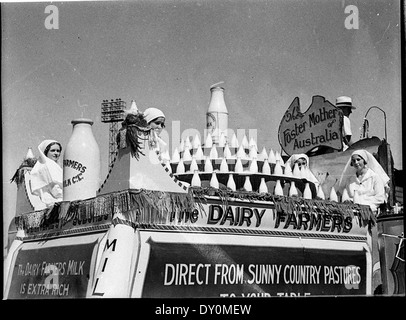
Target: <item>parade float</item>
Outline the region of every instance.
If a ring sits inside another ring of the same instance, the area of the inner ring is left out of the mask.
[[[312,296],[374,295],[374,265],[369,230],[379,222],[368,206],[345,201],[336,193],[335,184],[352,149],[342,152],[341,138],[342,115],[335,106],[320,96],[313,97],[312,105],[306,113],[301,113],[298,99],[294,100],[282,119],[279,131],[279,143],[287,155],[325,146],[336,151],[316,154],[310,158],[310,170],[291,169],[281,151],[257,147],[255,140],[228,132],[228,112],[224,99],[224,88],[212,86],[207,119],[207,135],[201,139],[199,135],[183,137],[171,156],[160,140],[142,120],[142,114],[133,103],[118,133],[114,135],[116,148],[106,178],[100,183],[100,152],[92,133],[92,121],[88,119],[73,120],[72,135],[64,153],[63,166],[64,172],[63,201],[47,208],[30,191],[30,171],[36,159],[30,150],[13,178],[17,185],[17,202],[15,218],[10,226],[8,254],[5,261],[4,294],[6,299],[85,298],[143,298]],[[394,283],[386,294],[405,294],[401,284],[404,273],[404,258],[400,223],[394,225],[380,231],[393,237],[385,237],[400,249],[386,256],[387,273],[397,274],[383,281]],[[358,143],[376,154],[384,145],[384,156],[388,156],[389,145],[383,140],[367,138]],[[393,208],[388,205],[386,218],[392,216]],[[391,268],[395,259],[397,263],[395,272]],[[319,183],[310,178],[311,170]],[[397,214],[398,220],[403,218],[403,214]]]

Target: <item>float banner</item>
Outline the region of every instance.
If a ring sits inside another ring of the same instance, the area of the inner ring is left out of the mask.
[[[316,147],[323,146],[330,147],[338,150],[342,150],[342,129],[343,117],[342,112],[322,96],[313,96],[311,105],[304,114],[300,110],[299,97],[295,98],[284,115],[279,126],[278,136],[279,142],[283,150],[289,155],[301,153],[306,153]]]
[[[85,298],[89,279],[91,259],[96,242],[84,244],[57,246],[42,248],[26,249],[22,248],[19,252],[15,262],[8,299],[44,299],[67,298]]]
[[[227,245],[174,243],[158,243],[150,240],[151,250],[144,283],[142,297],[176,298],[185,297],[258,297],[283,296],[338,295],[366,295],[366,252],[362,250],[356,251],[285,247],[266,247]]]

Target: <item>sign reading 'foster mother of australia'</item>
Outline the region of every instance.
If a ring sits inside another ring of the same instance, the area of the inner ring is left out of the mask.
[[[289,155],[300,153],[305,153],[317,147],[324,146],[339,150],[342,149],[342,131],[343,116],[342,111],[337,108],[322,96],[313,96],[311,105],[303,114],[300,110],[299,97],[295,98],[284,115],[280,124],[278,135],[280,145],[285,152]]]

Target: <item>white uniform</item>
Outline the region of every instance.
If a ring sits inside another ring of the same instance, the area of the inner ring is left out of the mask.
[[[356,175],[351,176],[347,184],[346,188],[351,199],[354,200],[354,196],[356,191],[358,192],[357,203],[371,206],[371,210],[375,212],[380,204],[384,202],[386,198],[384,184],[381,178],[374,172],[373,172],[369,167],[366,173],[360,180]]]

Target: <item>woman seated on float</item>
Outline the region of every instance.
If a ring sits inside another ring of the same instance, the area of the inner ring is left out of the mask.
[[[157,108],[151,107],[152,108],[147,108],[143,113],[144,118],[150,128],[152,129],[151,132],[152,133],[151,138],[153,139],[152,144],[156,143],[153,147],[157,148],[157,150],[161,150],[166,147],[167,144],[160,138],[162,131],[165,127],[165,119],[166,119],[164,114],[161,110]]]
[[[309,157],[305,154],[294,154],[286,161],[285,166],[290,166],[291,169],[293,173],[293,171],[296,165],[303,173],[302,177],[315,184],[317,188],[320,183],[311,171],[309,167]]]
[[[32,194],[39,196],[42,202],[46,204],[47,207],[51,207],[55,203],[63,200],[63,171],[61,167],[57,162],[61,154],[62,148],[61,144],[55,140],[44,140],[38,147],[39,153],[40,155],[38,160],[31,171],[31,190]]]
[[[131,109],[124,112],[125,116],[125,120],[122,122],[122,126],[118,133],[116,142],[117,142],[119,148],[125,148],[128,143],[131,147],[133,155],[138,157],[138,153],[140,150],[139,137],[139,133],[143,132],[144,136],[148,132],[150,148],[160,152],[168,145],[159,137],[165,125],[165,115],[161,110],[152,107],[147,109],[143,112],[139,111],[135,104],[131,108]]]
[[[379,206],[387,200],[387,193],[385,189],[388,188],[388,183],[390,179],[384,170],[372,154],[365,150],[357,150],[352,153],[345,167],[340,179],[339,187],[339,191],[342,195],[345,189],[348,192],[349,200],[359,204],[369,205],[372,211],[376,213]]]

